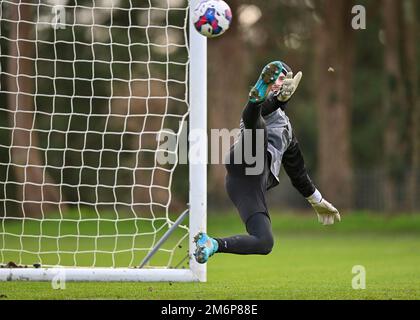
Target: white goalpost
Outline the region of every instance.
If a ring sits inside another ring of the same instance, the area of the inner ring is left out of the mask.
[[[207,189],[207,140],[189,141],[188,146],[196,152],[194,160],[184,164],[179,159],[187,152],[179,148],[186,129],[207,131],[207,39],[197,33],[189,17],[198,0],[4,0],[0,4],[0,55],[1,59],[0,124],[0,260],[0,281],[28,280],[33,281],[206,281],[206,266],[195,263],[193,239],[199,231],[206,231]],[[161,150],[164,137],[175,137],[176,144],[170,150]],[[160,162],[162,154],[172,160],[167,163]]]

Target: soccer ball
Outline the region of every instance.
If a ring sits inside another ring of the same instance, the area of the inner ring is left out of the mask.
[[[195,27],[198,32],[204,36],[211,38],[217,37],[221,35],[226,32],[229,28],[232,20],[232,13],[230,8],[228,4],[222,0],[201,0],[193,11],[192,19]]]

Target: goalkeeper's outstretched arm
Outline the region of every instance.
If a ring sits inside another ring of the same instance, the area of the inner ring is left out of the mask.
[[[304,161],[303,156],[297,140],[294,136],[293,140],[283,157],[282,162],[283,166],[293,185],[308,201],[312,205],[318,216],[318,221],[324,225],[332,225],[335,221],[341,221],[340,215],[337,209],[322,197],[321,193],[316,188],[309,176]]]
[[[316,188],[309,176],[305,165],[303,156],[299,146],[299,143],[294,135],[292,141],[289,147],[286,151],[283,156],[282,161],[283,166],[293,185],[299,192],[303,197],[308,198],[314,194],[316,190]]]

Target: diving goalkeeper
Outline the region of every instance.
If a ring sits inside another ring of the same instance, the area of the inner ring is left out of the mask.
[[[325,225],[330,225],[341,219],[338,210],[323,198],[308,175],[298,141],[295,136],[290,122],[285,112],[289,101],[297,89],[302,77],[301,71],[294,77],[291,69],[283,62],[277,61],[269,64],[264,68],[257,82],[250,92],[248,102],[242,113],[241,126],[241,133],[237,142],[232,146],[226,162],[227,171],[225,184],[228,195],[236,207],[249,235],[241,235],[225,238],[213,238],[204,233],[199,233],[194,240],[196,245],[195,258],[198,263],[206,263],[210,257],[217,253],[225,253],[245,255],[265,255],[270,253],[273,247],[274,241],[272,233],[270,217],[266,201],[266,192],[279,184],[278,176],[282,164],[294,187],[306,198],[317,214],[319,222]],[[253,167],[259,167],[256,163],[247,164],[244,160],[246,150],[252,150],[253,155],[258,155],[259,143],[263,144],[263,151],[261,157],[263,162],[262,171],[255,174],[247,170]],[[234,161],[239,153],[241,161]]]

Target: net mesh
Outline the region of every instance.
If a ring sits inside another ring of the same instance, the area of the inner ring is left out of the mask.
[[[188,24],[188,2],[183,0],[36,0],[14,1],[2,0],[0,16],[1,65],[0,126],[0,197],[2,201],[0,220],[0,265],[12,261],[20,266],[30,264],[103,267],[136,267],[177,218],[170,213],[179,212],[186,207],[185,197],[186,179],[174,183],[175,169],[184,173],[177,160],[177,145],[167,153],[174,159],[170,164],[159,164],[159,146],[162,135],[179,137],[188,115],[188,78],[189,54],[187,28]],[[183,224],[159,251],[151,264],[162,267],[174,267],[179,257],[185,256],[188,228]]]

